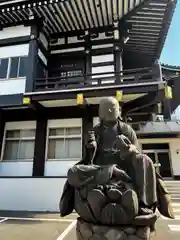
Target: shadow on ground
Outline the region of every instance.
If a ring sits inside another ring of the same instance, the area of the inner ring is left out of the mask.
[[[52,219],[55,216],[59,216],[60,219],[60,214],[56,212],[52,213],[53,212],[36,212],[20,211],[0,211],[0,217],[10,217],[25,218],[34,218],[38,216],[38,217],[41,216],[42,218],[46,218],[50,215]]]

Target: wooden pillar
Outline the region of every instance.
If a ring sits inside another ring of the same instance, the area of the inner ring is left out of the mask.
[[[116,83],[122,82],[122,80],[120,78],[121,74],[122,75],[121,71],[123,71],[123,60],[122,62],[123,49],[124,41],[123,37],[123,32],[120,27],[121,27],[118,21],[115,21],[114,24],[114,69],[117,74],[116,75]]]
[[[91,45],[90,34],[89,35],[88,31],[85,32],[85,38],[84,36],[85,42],[85,77],[87,81],[88,79],[88,74],[89,76],[92,72],[92,62],[91,60],[92,56],[91,49],[92,49]]]
[[[5,122],[4,115],[2,110],[0,110],[0,154],[2,154],[2,146],[4,134]]]
[[[82,130],[82,156],[84,155],[85,149],[85,140],[88,130],[92,129],[93,127],[93,115],[91,109],[91,107],[87,105],[87,106],[84,107],[83,112]]]
[[[40,32],[40,26],[38,25],[34,22],[32,22],[31,29],[31,33],[30,35],[31,39],[29,43],[29,50],[27,62],[27,68],[26,81],[25,92],[30,92],[34,91],[35,82],[37,75],[38,56],[38,40]]]
[[[33,176],[36,177],[40,177],[44,176],[45,160],[46,141],[47,124],[47,120],[46,116],[42,112],[38,112],[37,117],[36,133],[35,144],[34,156],[33,163]]]
[[[166,120],[170,120],[171,118],[171,113],[172,115],[171,109],[171,105],[170,101],[172,100],[168,99],[164,99],[163,102],[163,111],[164,119]]]

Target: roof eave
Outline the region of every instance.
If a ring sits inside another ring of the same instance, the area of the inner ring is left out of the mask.
[[[157,47],[157,59],[159,59],[161,54],[167,37],[170,27],[174,13],[176,7],[177,1],[178,0],[171,0],[173,1],[169,1],[168,6],[166,10],[166,14],[164,16],[162,29],[160,35],[161,33],[161,35],[158,46]]]

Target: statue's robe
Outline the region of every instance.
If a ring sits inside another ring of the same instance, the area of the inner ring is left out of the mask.
[[[97,148],[95,156],[93,163],[99,165],[104,165],[117,164],[121,169],[125,170],[128,175],[133,179],[133,183],[136,187],[138,194],[139,201],[142,207],[153,207],[156,205],[157,201],[156,180],[156,176],[154,166],[152,160],[147,156],[141,154],[137,157],[129,156],[125,160],[121,159],[119,153],[113,151],[113,145],[116,140],[118,135],[122,134],[128,138],[132,144],[138,148],[138,141],[135,133],[133,129],[127,124],[123,122],[119,121],[115,124],[111,125],[105,125],[101,123],[97,125],[93,128],[94,135],[97,143]],[[87,143],[88,141],[88,135],[87,137]],[[148,190],[151,189],[151,191]]]
[[[91,160],[93,155],[93,164],[99,165],[116,164],[126,172],[131,178],[136,189],[138,196],[139,202],[143,209],[147,207],[155,210],[158,194],[158,211],[165,216],[170,218],[174,218],[174,215],[172,206],[170,196],[164,184],[162,179],[155,171],[153,164],[151,160],[147,155],[139,154],[130,155],[123,160],[120,157],[124,151],[121,151],[121,154],[117,153],[114,154],[112,150],[113,143],[116,139],[116,136],[122,134],[126,136],[130,141],[134,145],[138,147],[138,143],[137,138],[135,133],[131,127],[125,123],[119,121],[119,124],[107,127],[102,124],[95,126],[91,132],[94,136],[94,141],[97,141],[97,146],[93,149],[94,148],[89,149],[88,146],[89,142],[92,142],[92,139],[89,139],[89,134],[86,139],[85,155],[82,160],[75,165],[87,165],[92,164]],[[74,188],[66,181],[60,202],[60,208],[61,216],[65,216],[69,214],[73,211],[74,207]]]

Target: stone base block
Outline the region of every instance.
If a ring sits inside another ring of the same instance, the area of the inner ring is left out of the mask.
[[[108,227],[110,226],[97,225],[86,222],[80,218],[78,218],[77,222],[77,226],[76,230],[77,240],[152,240],[152,234],[149,227],[136,227],[126,226]]]

